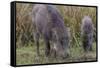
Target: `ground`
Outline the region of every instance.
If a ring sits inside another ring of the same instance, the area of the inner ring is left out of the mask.
[[[73,62],[88,61],[92,61],[96,60],[96,44],[94,41],[93,46],[93,51],[92,51],[85,53],[84,54],[82,46],[74,46],[70,47],[69,51],[70,53],[69,57],[65,58],[66,59],[61,59],[50,57],[46,58],[48,57],[45,56],[44,47],[45,49],[44,44],[42,41],[40,44],[40,56],[37,56],[36,47],[37,46],[33,43],[30,43],[28,46],[20,47],[16,49],[16,55],[17,53],[16,57],[16,61],[17,65],[23,65],[34,64],[38,64],[53,63],[58,63],[69,62]]]

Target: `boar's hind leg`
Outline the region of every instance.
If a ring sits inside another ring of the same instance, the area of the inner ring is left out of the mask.
[[[49,56],[50,52],[50,43],[48,39],[46,38],[44,39],[45,43],[45,55],[48,56]]]
[[[35,43],[37,47],[36,50],[37,48],[37,55],[39,56],[40,55],[39,50],[39,33],[37,32],[34,33],[34,39],[35,37],[34,41],[35,39]]]

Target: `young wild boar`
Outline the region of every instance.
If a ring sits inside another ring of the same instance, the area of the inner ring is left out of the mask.
[[[65,57],[67,57],[67,50],[69,46],[69,36],[68,29],[65,27],[63,18],[60,14],[60,13],[54,5],[49,5],[37,4],[35,5],[34,6],[32,12],[32,20],[35,27],[34,34],[35,32],[34,36],[35,34],[35,40],[37,47],[37,53],[39,56],[39,40],[40,36],[44,36],[43,37],[45,44],[45,52],[46,56],[49,56],[50,54],[50,52],[55,52],[56,56]]]
[[[94,30],[92,19],[88,16],[84,16],[84,18],[82,20],[81,29],[82,43],[84,50],[85,51],[87,51],[92,50],[93,38],[93,28]]]

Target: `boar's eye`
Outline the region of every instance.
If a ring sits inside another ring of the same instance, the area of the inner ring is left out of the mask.
[[[65,37],[61,39],[61,44],[62,44],[66,43],[68,38],[66,37]]]
[[[64,44],[65,40],[66,39],[63,39],[60,41],[62,45]]]
[[[63,40],[62,40],[60,42],[63,46]]]

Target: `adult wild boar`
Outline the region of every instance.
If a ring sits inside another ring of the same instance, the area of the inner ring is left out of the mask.
[[[63,18],[60,14],[60,13],[54,5],[47,5],[41,4],[37,4],[35,5],[34,6],[32,12],[32,20],[35,27],[34,34],[35,32],[34,36],[35,34],[35,40],[37,47],[37,53],[39,56],[39,40],[40,36],[42,36],[44,40],[45,44],[45,52],[46,56],[49,56],[51,51],[55,52],[55,55],[58,56],[62,57],[66,57],[68,53],[67,54],[67,50],[69,45],[69,36],[68,29],[64,26],[64,22]]]
[[[84,16],[83,20],[82,18],[81,31],[82,41],[82,45],[84,49],[84,51],[87,51],[92,50],[93,38],[93,34],[94,28],[92,20],[89,16]]]

